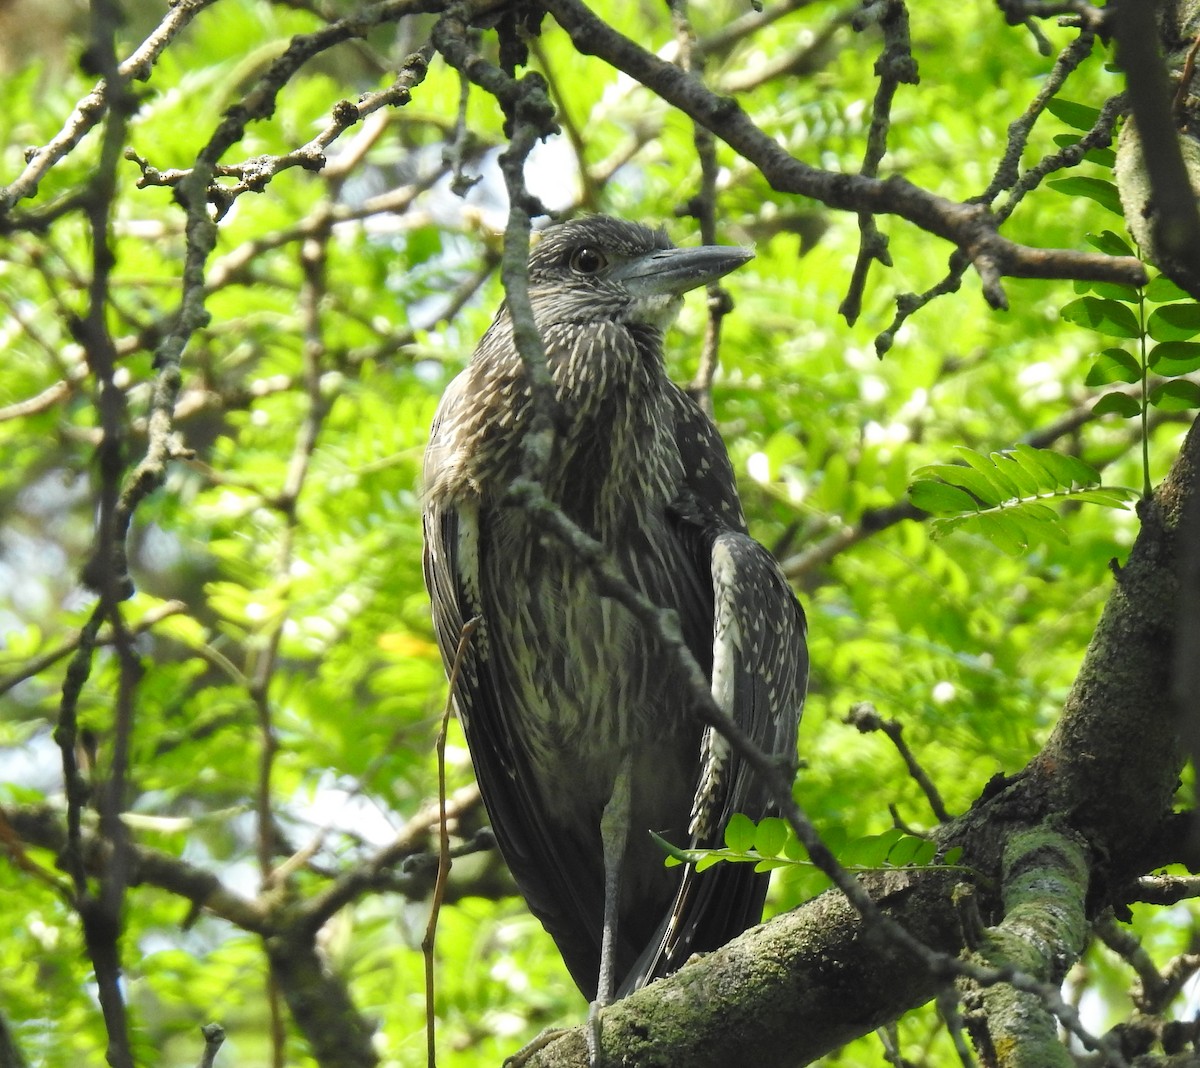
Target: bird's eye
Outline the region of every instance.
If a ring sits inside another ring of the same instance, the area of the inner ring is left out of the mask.
[[[588,275],[595,274],[607,264],[607,260],[603,254],[588,246],[581,246],[572,251],[568,262],[571,269],[577,273]]]

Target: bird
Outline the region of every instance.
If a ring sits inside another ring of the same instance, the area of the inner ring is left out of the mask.
[[[729,816],[739,811],[757,820],[774,811],[768,788],[723,735],[696,715],[697,697],[667,641],[600,585],[595,570],[508,491],[523,472],[523,443],[538,407],[514,339],[512,316],[503,302],[465,369],[446,388],[435,415],[423,469],[424,571],[437,639],[494,837],[523,897],[553,939],[576,985],[596,1009],[678,969],[694,953],[714,950],[761,919],[768,877],[746,864],[670,867],[650,831],[684,848],[720,847]],[[751,259],[753,251],[734,246],[674,247],[664,230],[603,215],[588,215],[546,227],[528,259],[528,296],[553,385],[553,443],[541,473],[544,496],[592,540],[633,590],[678,619],[680,635],[703,671],[719,708],[763,753],[795,770],[798,728],[808,677],[805,614],[776,561],[748,532],[728,452],[712,419],[666,372],[663,338],[687,291],[714,281]]]

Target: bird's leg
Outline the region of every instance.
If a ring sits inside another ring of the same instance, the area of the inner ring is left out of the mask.
[[[616,981],[616,941],[619,906],[621,866],[628,839],[632,798],[631,775],[632,754],[625,754],[621,760],[610,797],[604,808],[601,820],[601,832],[604,868],[604,907],[600,967],[596,997],[589,1008],[587,1043],[590,1068],[599,1068],[601,1061],[600,1038],[601,1026],[599,1011],[612,1002]]]

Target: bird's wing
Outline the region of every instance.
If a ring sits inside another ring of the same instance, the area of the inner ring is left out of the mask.
[[[711,575],[714,603],[712,693],[717,703],[765,754],[794,764],[797,731],[807,684],[808,666],[805,613],[772,555],[747,533],[729,457],[715,425],[687,395],[678,390],[675,405],[676,436],[686,470],[684,491],[674,510],[679,540],[699,571]],[[722,797],[723,808],[717,811],[712,800],[692,814],[701,840],[720,833],[729,816],[741,810],[754,817],[769,799],[744,762],[735,755],[726,756],[729,747],[711,727],[705,734],[704,764],[698,798]],[[724,793],[709,786],[723,782]]]
[[[699,410],[681,406],[681,452],[690,443],[707,459],[705,468],[693,460],[689,487],[674,509],[677,536],[696,567],[710,572],[714,597],[712,695],[719,706],[766,756],[795,764],[796,735],[807,682],[806,622],[803,611],[773,557],[740,527],[740,507],[735,516],[728,501],[737,502],[727,458],[714,426]],[[680,967],[693,952],[715,949],[759,919],[768,879],[745,864],[719,864],[701,873],[687,868],[670,915],[663,921],[659,935],[626,982],[623,993]],[[722,846],[725,823],[738,811],[757,820],[773,811],[768,790],[718,730],[705,728],[701,767],[691,825],[691,846],[703,848]]]
[[[426,499],[424,573],[432,604],[435,631],[448,674],[454,673],[452,693],[467,736],[475,771],[500,850],[531,909],[554,938],[573,978],[587,997],[593,998],[599,969],[598,935],[603,907],[603,889],[599,856],[599,834],[594,843],[572,839],[546,818],[544,806],[537,797],[526,751],[512,731],[507,687],[496,671],[480,594],[481,515],[474,501],[447,502],[435,496]],[[437,465],[449,461],[441,425],[451,420],[459,389],[448,389],[434,426],[425,472],[426,486],[437,485]],[[471,619],[479,620],[464,646],[456,674],[453,669],[464,628]]]
[[[796,737],[807,681],[806,618],[778,564],[762,546],[745,534],[732,530],[711,534],[710,563],[715,597],[712,693],[717,703],[766,756],[796,765]],[[704,761],[691,830],[698,841],[713,841],[734,812],[759,813],[769,807],[769,793],[745,762],[716,730],[709,728],[705,735]]]

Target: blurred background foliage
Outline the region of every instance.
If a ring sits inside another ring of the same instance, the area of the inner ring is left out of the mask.
[[[228,211],[207,271],[210,322],[187,347],[176,425],[195,459],[173,465],[166,485],[138,508],[132,538],[136,595],[126,606],[147,671],[137,690],[129,817],[138,843],[216,872],[229,887],[253,896],[263,878],[257,797],[269,790],[271,864],[307,849],[287,892],[307,896],[390,840],[435,792],[434,736],[446,696],[420,573],[419,464],[434,406],[502,299],[495,267],[506,206],[495,160],[504,140],[496,101],[473,90],[459,126],[459,76],[437,59],[405,108],[378,112],[335,142],[325,172],[290,169]],[[873,339],[891,324],[897,294],[926,290],[944,275],[950,247],[906,223],[883,218],[895,267],[872,271],[860,320],[851,327],[837,314],[858,249],[857,218],[773,192],[749,165],[718,144],[718,240],[755,245],[756,259],[726,282],[733,298],[712,393],[755,535],[783,560],[808,610],[813,677],[802,730],[798,797],[817,824],[842,840],[936,821],[891,744],[843,722],[852,703],[869,700],[896,721],[954,813],[963,811],[995,772],[1016,772],[1042,743],[1058,711],[1137,522],[1132,512],[1065,508],[1066,545],[1047,540],[1014,557],[969,530],[938,540],[915,518],[837,544],[867,516],[903,503],[915,469],[953,460],[959,444],[986,452],[1038,437],[1101,468],[1108,484],[1141,486],[1138,422],[1088,414],[1098,390],[1083,381],[1104,339],[1057,316],[1078,293],[1068,282],[1008,281],[1009,311],[989,311],[974,276],[906,321],[882,360]],[[77,577],[91,547],[98,433],[95,388],[70,324],[85,311],[93,256],[83,215],[54,209],[90,182],[101,147],[93,132],[47,174],[26,210],[46,212],[44,224],[0,237],[0,803],[64,807],[61,764],[53,733],[68,655],[94,600]],[[538,148],[527,170],[530,188],[556,211],[602,211],[665,224],[677,242],[696,241],[696,225],[680,211],[702,181],[689,120],[572,45],[548,18],[529,58],[549,81],[565,132]],[[913,5],[911,31],[922,82],[898,93],[883,169],[958,201],[983,191],[1006,146],[1006,128],[1036,94],[1051,63],[1027,28],[1009,26],[987,5]],[[852,4],[818,0],[733,41],[722,37],[750,8],[733,0],[695,0],[689,17],[709,56],[706,74],[802,160],[849,172],[861,165],[881,39],[847,24]],[[165,1067],[196,1063],[200,1023],[219,1019],[229,1036],[218,1061],[248,1067],[277,1061],[266,963],[258,938],[159,889],[132,887],[126,904],[125,981],[141,1061]],[[438,1040],[452,1064],[495,1064],[547,1023],[576,1023],[585,1009],[550,943],[487,854],[457,861],[439,933]],[[221,0],[200,14],[160,58],[126,131],[129,148],[158,170],[189,166],[221,117],[288,42],[354,5]],[[104,1035],[76,916],[46,880],[0,863],[0,1005],[28,1062],[53,1068],[103,1063]],[[137,163],[121,163],[112,211],[114,265],[107,314],[127,403],[128,459],[144,451],[154,347],[179,303],[184,217],[168,187],[139,187]],[[337,913],[320,944],[377,1031],[386,1064],[424,1062],[421,938],[429,881],[398,879]],[[0,6],[0,182],[20,174],[27,146],[47,144],[95,81],[80,68],[88,17],[81,3],[14,1]],[[287,84],[271,120],[253,123],[227,162],[289,152],[322,129],[339,100],[386,87],[432,21],[410,18],[318,56]],[[1086,249],[1085,235],[1121,224],[1095,201],[1040,187],[1017,209],[1005,233],[1038,246]],[[941,1024],[928,1008],[828,1059],[829,1063],[877,1065],[892,1042],[913,1065],[957,1063]],[[1095,1023],[1127,1015],[1129,973],[1099,947],[1070,979]],[[78,711],[97,768],[107,761],[118,666],[101,647]],[[675,36],[663,6],[602,0],[595,9],[631,37],[670,54]],[[1192,944],[1192,909],[1139,910],[1134,925],[1159,963]],[[697,371],[705,302],[694,296],[668,342],[672,373],[685,382]],[[1097,107],[1120,87],[1099,50],[1072,75],[1062,95]],[[1151,479],[1166,472],[1186,425],[1180,415],[1151,419]],[[127,55],[160,20],[164,3],[128,3],[117,54]],[[1021,163],[1031,166],[1071,129],[1048,113],[1036,125]],[[449,788],[472,781],[462,737],[451,733]],[[453,143],[478,185],[456,197],[446,151]],[[286,1064],[312,1064],[310,1052],[285,1022]],[[793,885],[779,879],[769,910],[797,904]],[[52,873],[53,853],[31,849],[27,858]],[[265,731],[272,740],[269,784],[263,781]],[[1045,25],[1057,48],[1072,35]]]

